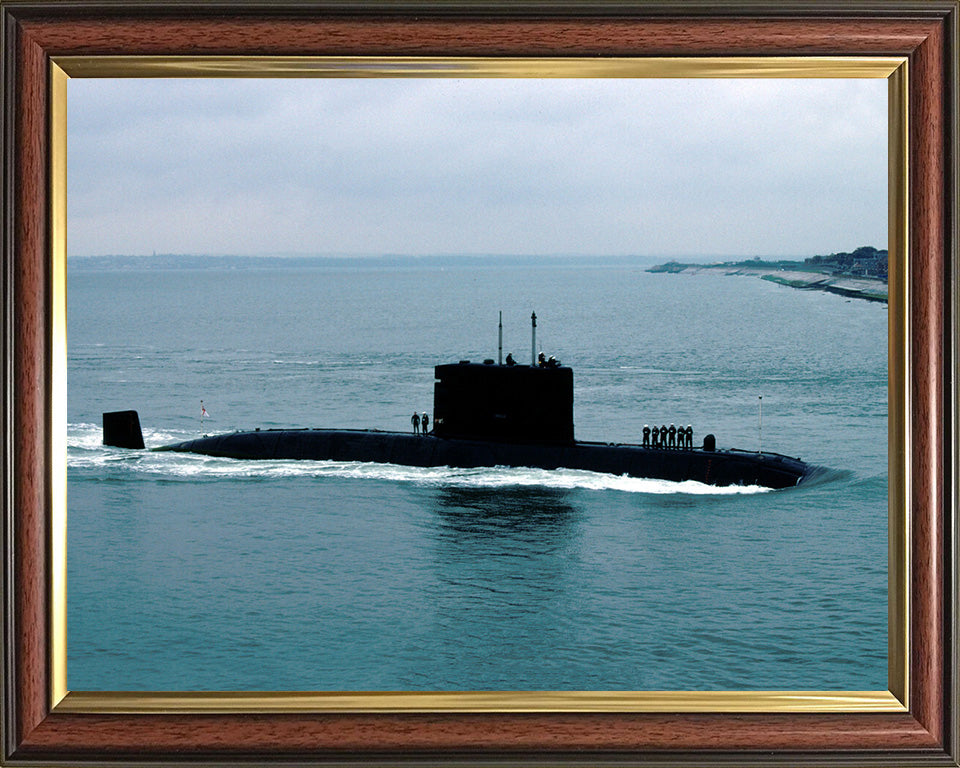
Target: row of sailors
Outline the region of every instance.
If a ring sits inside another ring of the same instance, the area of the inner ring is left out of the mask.
[[[692,426],[678,427],[672,424],[668,427],[664,425],[660,427],[655,426],[651,429],[647,424],[643,428],[643,447],[668,448],[693,448],[693,431]]]

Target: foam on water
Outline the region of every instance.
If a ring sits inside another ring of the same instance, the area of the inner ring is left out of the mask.
[[[620,491],[625,493],[715,495],[764,493],[770,490],[759,486],[733,486],[719,487],[692,481],[675,482],[663,480],[638,478],[572,469],[549,470],[523,467],[485,467],[481,468],[421,467],[363,462],[288,460],[236,460],[185,453],[138,451],[103,446],[100,427],[92,424],[72,424],[68,430],[68,465],[72,470],[91,471],[106,469],[126,471],[135,474],[182,479],[258,478],[263,479],[290,477],[338,478],[418,484],[422,486],[484,489],[537,487],[564,490]],[[144,436],[147,445],[159,445],[190,439],[192,433],[146,429]]]

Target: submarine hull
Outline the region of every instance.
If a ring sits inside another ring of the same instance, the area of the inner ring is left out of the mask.
[[[743,485],[781,489],[795,486],[817,469],[797,459],[773,453],[759,453],[736,450],[675,449],[651,448],[638,445],[571,441],[563,443],[510,443],[439,437],[373,430],[282,429],[239,432],[209,436],[158,448],[153,450],[187,452],[238,459],[282,459],[374,462],[426,467],[443,466],[466,468],[501,466],[552,469],[564,468],[679,482],[690,480],[717,486]]]

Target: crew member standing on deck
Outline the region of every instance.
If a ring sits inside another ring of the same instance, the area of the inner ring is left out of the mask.
[[[429,417],[427,411],[422,414],[421,420],[422,434],[425,435],[429,432],[428,431]]]
[[[420,421],[420,417],[418,413],[414,412],[411,418],[411,422],[413,426],[413,430],[415,434],[419,434]]]

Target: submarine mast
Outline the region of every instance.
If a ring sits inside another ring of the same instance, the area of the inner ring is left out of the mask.
[[[534,311],[531,316],[532,326],[532,348],[531,365],[535,367],[537,363],[536,342],[536,315]]]
[[[759,444],[758,449],[758,453],[762,453],[762,395],[758,396],[759,404],[759,411],[758,434]]]
[[[502,355],[503,341],[502,311],[499,312],[498,337],[498,365],[502,365],[503,363]]]

